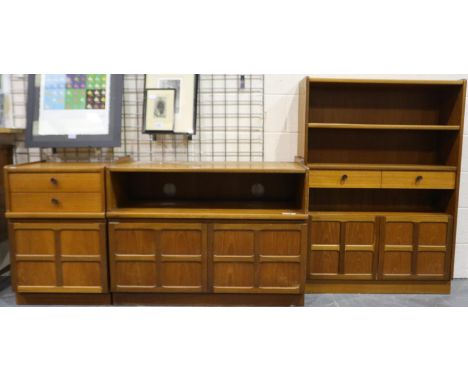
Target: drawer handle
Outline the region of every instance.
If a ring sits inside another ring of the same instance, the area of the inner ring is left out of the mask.
[[[423,176],[417,176],[415,182],[417,185],[421,183],[423,180]]]
[[[51,177],[50,179],[50,183],[54,185],[57,185],[58,184],[58,180],[54,177]]]
[[[59,200],[55,198],[52,198],[51,201],[52,204],[57,206],[58,204],[59,206]]]
[[[348,175],[345,174],[341,176],[341,178],[340,183],[343,184],[348,180]]]

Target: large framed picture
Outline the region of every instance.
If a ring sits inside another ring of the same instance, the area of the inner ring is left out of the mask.
[[[175,89],[146,89],[145,94],[143,130],[144,133],[169,132],[174,132],[175,112]]]
[[[193,135],[196,131],[197,97],[198,87],[198,75],[174,74],[167,74],[163,75],[155,74],[146,74],[145,79],[145,90],[156,89],[172,89],[175,91],[174,108],[174,125],[172,133]]]
[[[45,75],[29,75],[28,82],[27,125],[25,142],[27,147],[113,147],[120,146],[121,128],[121,117],[123,82],[123,75],[95,74],[47,74]]]

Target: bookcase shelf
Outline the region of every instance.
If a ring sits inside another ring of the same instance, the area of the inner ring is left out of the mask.
[[[299,156],[309,169],[310,251],[308,261],[308,291],[334,291],[339,290],[376,292],[383,282],[450,282],[453,266],[461,156],[466,90],[466,80],[454,81],[319,79],[307,77],[300,84],[299,137]],[[359,286],[359,280],[365,281],[365,287]],[[396,283],[390,290],[399,291]]]
[[[404,124],[406,125],[390,124],[371,124],[343,123],[308,123],[308,128],[313,129],[321,128],[322,129],[359,129],[392,130],[430,130],[451,131],[460,129],[460,125],[412,125]]]

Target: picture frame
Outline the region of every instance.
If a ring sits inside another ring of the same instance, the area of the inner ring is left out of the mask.
[[[123,86],[123,74],[53,74],[41,75],[33,74],[28,76],[27,120],[25,139],[26,147],[58,148],[77,147],[117,147],[121,145],[121,121]]]
[[[174,129],[164,133],[177,134],[194,135],[196,131],[197,105],[197,99],[199,78],[199,74],[145,74],[145,89],[175,89],[175,110]]]
[[[154,89],[146,89],[144,96],[143,132],[148,134],[173,132],[175,124],[175,111],[176,89],[164,89],[156,88]]]

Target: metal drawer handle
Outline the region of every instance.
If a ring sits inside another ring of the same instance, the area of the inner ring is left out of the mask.
[[[51,177],[50,180],[51,184],[56,185],[58,184],[58,180],[54,177]]]
[[[51,201],[52,204],[55,205],[59,205],[59,200],[55,198],[52,198]]]
[[[423,180],[423,176],[417,176],[415,182],[416,184],[420,184]]]
[[[342,184],[344,184],[348,179],[348,175],[344,174],[345,175],[342,175],[340,182]]]

